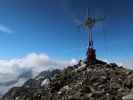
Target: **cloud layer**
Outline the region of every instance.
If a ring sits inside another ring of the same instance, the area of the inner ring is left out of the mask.
[[[133,59],[132,58],[128,59],[119,61],[120,62],[118,63],[126,68],[131,69],[133,69]]]
[[[42,71],[47,70],[51,70],[57,68],[61,69],[69,65],[72,65],[77,63],[78,62],[74,59],[73,59],[69,61],[59,61],[51,59],[50,57],[45,54],[30,53],[25,56],[21,58],[16,58],[8,60],[0,60],[0,93],[2,94],[6,92],[7,90],[13,86],[15,86],[22,85],[26,80],[35,76]]]
[[[9,34],[13,32],[12,30],[5,26],[1,24],[0,25],[0,31],[4,33],[8,33]]]

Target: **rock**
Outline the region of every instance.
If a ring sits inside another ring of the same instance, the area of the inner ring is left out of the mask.
[[[83,66],[81,65],[86,64],[81,60],[80,59],[78,66]]]
[[[133,94],[129,94],[129,95],[124,96],[123,95],[122,100],[133,100]]]
[[[43,82],[42,80],[41,87],[46,86],[44,87],[48,87],[48,86],[50,82],[50,80],[49,79],[45,79]]]
[[[86,64],[84,64],[80,66],[76,69],[75,70],[79,72],[85,70],[86,68]]]
[[[60,95],[66,91],[69,91],[70,87],[68,85],[64,86],[64,87],[59,90],[61,91],[58,91],[59,96]]]

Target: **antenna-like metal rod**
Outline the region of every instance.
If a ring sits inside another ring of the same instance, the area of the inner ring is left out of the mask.
[[[93,44],[92,35],[92,31],[90,31],[89,34],[89,48],[93,48]]]

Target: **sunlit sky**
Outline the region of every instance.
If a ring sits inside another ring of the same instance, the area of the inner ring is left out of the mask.
[[[33,52],[40,53],[44,53],[55,59],[68,59],[77,58],[77,59],[85,57],[86,49],[88,45],[88,34],[82,29],[78,30],[76,23],[74,23],[74,18],[82,20],[86,13],[86,9],[89,8],[90,10],[90,15],[97,16],[95,15],[106,16],[105,21],[100,23],[95,27],[94,31],[94,46],[96,50],[98,57],[106,59],[125,58],[129,58],[133,56],[133,44],[132,46],[133,41],[132,36],[133,38],[133,5],[132,7],[133,1],[131,0],[0,0],[0,58],[8,59],[9,58],[21,57],[26,54]]]

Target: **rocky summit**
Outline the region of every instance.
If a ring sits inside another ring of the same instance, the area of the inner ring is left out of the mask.
[[[69,66],[63,70],[61,70],[45,71],[41,73],[36,77],[27,81],[22,87],[14,87],[5,94],[2,98],[2,100],[133,100],[133,71],[122,67],[117,65],[114,63],[108,64],[104,62],[100,61],[95,64],[91,65],[89,65],[82,61],[80,61],[79,64],[73,66]]]

